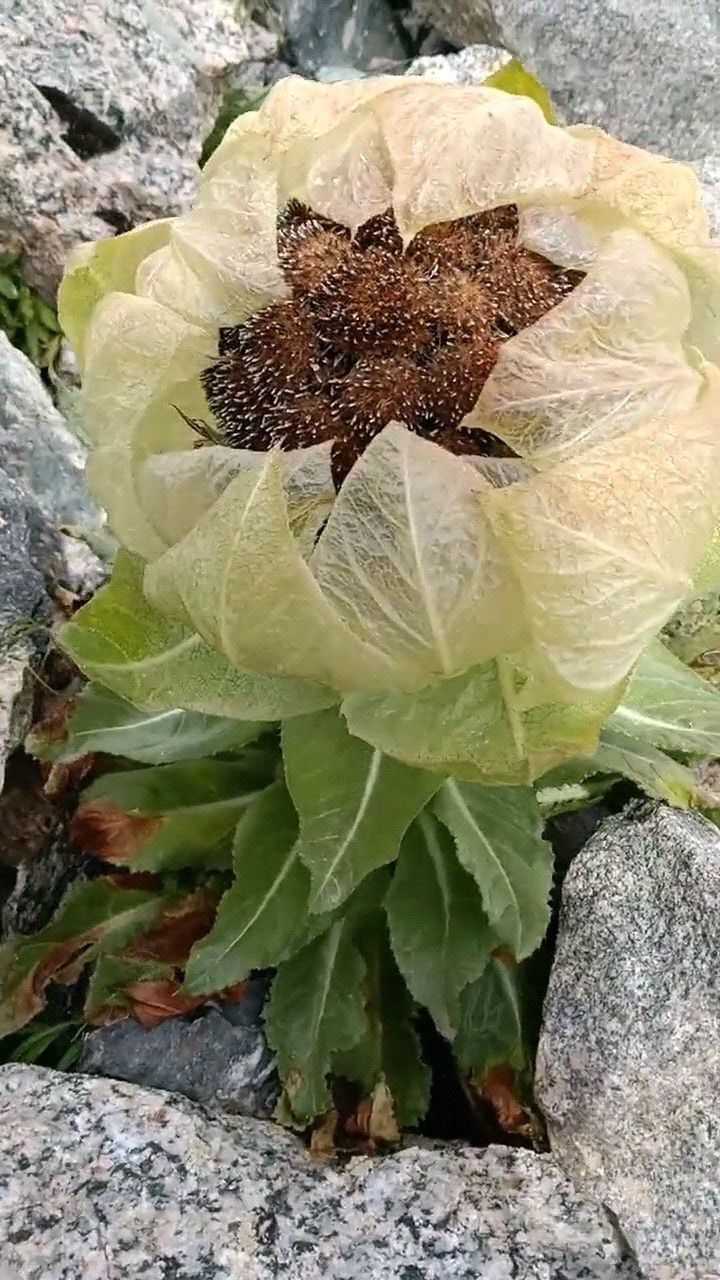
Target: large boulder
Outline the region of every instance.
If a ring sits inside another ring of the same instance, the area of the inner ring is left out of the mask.
[[[699,1280],[720,1274],[720,1004],[720,832],[702,816],[638,801],[623,814],[604,823],[573,862],[564,884],[557,949],[547,998],[537,1064],[536,1092],[547,1121],[553,1154],[585,1193],[613,1211],[648,1280]]]
[[[429,18],[448,39],[460,45],[484,41],[508,49],[544,82],[569,120],[591,122],[632,143],[682,159],[702,159],[715,150],[718,124],[718,76],[720,72],[720,22],[716,0],[635,0],[631,3],[607,3],[603,0],[414,0],[419,13]]]
[[[90,5],[81,0],[17,0],[0,6],[0,134],[3,138],[0,195],[0,248],[22,251],[27,278],[50,297],[59,280],[68,250],[77,242],[109,235],[149,219],[175,214],[188,205],[195,191],[201,145],[212,126],[230,75],[242,67],[274,56],[277,41],[254,23],[236,21],[231,0],[108,0]]]
[[[136,1280],[141,1276],[194,1280],[439,1280],[508,1280],[513,1275],[528,1280],[640,1280],[636,1266],[626,1257],[605,1211],[579,1196],[552,1158],[517,1149],[416,1146],[381,1159],[358,1158],[341,1168],[311,1159],[298,1139],[267,1121],[213,1114],[185,1099],[120,1083],[11,1064],[0,1069],[0,1180],[4,1225],[0,1235],[0,1275],[35,1280],[83,1275],[84,1280]]]

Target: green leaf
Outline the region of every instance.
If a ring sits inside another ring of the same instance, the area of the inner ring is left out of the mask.
[[[277,1054],[287,1108],[297,1124],[304,1125],[329,1108],[330,1098],[327,1080],[334,1056],[357,1045],[367,1033],[367,1018],[364,1007],[365,963],[353,941],[347,921],[338,920],[323,935],[278,967],[266,1018],[268,1041]]]
[[[118,865],[130,864],[134,870],[168,871],[186,867],[219,868],[230,866],[233,837],[239,820],[270,779],[267,775],[259,778],[251,757],[250,768],[244,762],[192,761],[103,775],[84,792],[72,826],[73,841],[87,852]]]
[[[33,1030],[23,1037],[18,1045],[8,1056],[8,1061],[30,1064],[38,1062],[52,1044],[68,1031],[77,1027],[77,1023],[70,1021],[64,1021],[47,1026],[45,1025],[36,1026]]]
[[[521,959],[532,953],[544,938],[550,918],[549,895],[552,883],[553,859],[551,846],[542,839],[542,820],[534,792],[529,788],[492,788],[448,780],[435,798],[434,811],[445,824],[455,839],[459,860],[478,885],[489,923],[499,939],[506,944],[516,958]]]
[[[26,1024],[45,1006],[45,988],[52,981],[62,981],[67,975],[73,980],[83,967],[105,949],[120,947],[149,926],[168,902],[159,892],[120,887],[109,878],[100,878],[74,887],[61,903],[51,923],[34,936],[17,937],[0,947],[0,1036],[5,1036]]]
[[[390,755],[415,766],[470,781],[521,785],[530,781],[564,759],[596,749],[600,727],[613,705],[604,701],[578,700],[571,706],[542,699],[541,690],[534,695],[534,705],[526,706],[524,673],[507,658],[471,669],[462,675],[435,683],[410,695],[402,692],[375,695],[355,694],[345,698],[341,707],[351,732]]]
[[[668,751],[715,756],[720,755],[720,692],[693,672],[657,640],[641,658],[623,700],[608,721],[608,729],[624,733],[638,741]]]
[[[517,967],[508,956],[495,953],[477,981],[467,987],[462,997],[462,1017],[454,1047],[460,1065],[481,1081],[493,1067],[503,1065],[522,1070],[527,1064],[522,1000]]]
[[[39,366],[42,358],[42,354],[41,350],[43,338],[43,333],[42,329],[34,319],[25,325],[24,340],[24,344],[28,354],[33,363]]]
[[[92,1024],[100,1014],[116,1009],[119,1015],[130,1006],[125,991],[130,984],[151,979],[173,979],[175,968],[170,964],[143,957],[134,957],[122,954],[107,954],[99,957],[89,982],[83,1012],[84,1021]]]
[[[587,764],[589,772],[618,773],[634,782],[649,795],[666,801],[681,808],[688,808],[697,803],[699,798],[698,781],[692,771],[658,750],[614,729],[607,728],[602,734],[599,749]]]
[[[361,1084],[368,1096],[383,1078],[392,1095],[397,1123],[402,1126],[412,1126],[423,1118],[429,1105],[430,1089],[430,1073],[422,1058],[419,1038],[414,1026],[415,1005],[399,971],[390,947],[386,921],[382,912],[376,912],[357,933],[357,942],[366,964],[366,1008],[368,1027],[366,1036],[349,1051],[336,1054],[333,1059],[333,1073]]]
[[[193,995],[221,989],[244,979],[251,970],[272,966],[309,941],[307,911],[310,877],[296,853],[297,817],[284,784],[276,783],[255,800],[237,826],[233,853],[234,883],[221,900],[214,927],[193,949],[186,971],[185,989]],[[316,916],[316,928],[323,929],[327,922]]]
[[[414,998],[429,1010],[438,1028],[445,1037],[452,1040],[460,1022],[460,995],[464,988],[481,974],[496,943],[487,923],[480,894],[472,878],[458,863],[449,834],[437,820],[426,812],[415,822],[405,837],[387,901],[387,911],[392,947],[397,963]]]
[[[55,311],[39,297],[36,297],[34,301],[35,311],[37,318],[44,328],[54,334],[60,333],[60,328]]]
[[[548,123],[557,124],[556,113],[549,93],[537,78],[526,70],[518,59],[513,58],[483,81],[483,86],[498,89],[508,93],[531,98],[541,109]]]
[[[32,295],[29,289],[26,285],[21,283],[18,290],[18,310],[21,317],[27,326],[33,323],[35,318],[35,313]]]
[[[0,295],[8,299],[13,301],[18,298],[18,290],[16,285],[10,276],[4,272],[0,270]]]
[[[135,760],[148,764],[161,764],[234,752],[255,738],[267,727],[265,722],[233,720],[174,708],[164,711],[144,712],[100,685],[90,684],[79,695],[62,742],[53,739],[52,731],[39,724],[26,741],[26,750],[42,759],[70,761],[90,752],[102,752]]]
[[[335,696],[319,686],[297,680],[261,676],[236,670],[197,634],[164,618],[143,596],[143,561],[123,552],[118,557],[112,579],[60,630],[59,639],[62,646],[88,676],[146,711],[169,710],[181,706],[187,710],[250,721],[275,720],[303,713],[331,704]]]
[[[406,829],[439,787],[437,776],[403,765],[349,734],[344,722],[335,710],[326,710],[288,722],[283,728],[283,754],[287,783],[300,818],[299,855],[312,874],[310,911],[320,912],[337,908],[370,871],[395,859]]]

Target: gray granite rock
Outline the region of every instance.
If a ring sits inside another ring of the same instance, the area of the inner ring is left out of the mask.
[[[55,524],[98,523],[98,512],[88,496],[83,473],[85,453],[79,441],[67,427],[64,419],[55,407],[36,369],[28,358],[9,342],[5,334],[0,331],[0,464],[7,475],[33,495],[43,514]]]
[[[64,525],[97,526],[101,516],[87,494],[83,474],[84,452],[75,436],[67,428],[31,362],[0,333],[0,790],[7,757],[28,731],[34,688],[32,669],[44,651],[52,609],[47,587],[61,585],[83,597],[95,588],[104,577],[105,566],[84,543],[62,531]]]
[[[247,1116],[270,1117],[280,1094],[274,1058],[267,1046],[257,1010],[254,1018],[239,1022],[233,1015],[231,1005],[225,1009],[205,1008],[191,1020],[172,1018],[151,1029],[146,1029],[133,1019],[125,1019],[92,1032],[85,1038],[79,1069],[84,1072],[178,1093],[214,1109]]]
[[[179,212],[194,195],[200,149],[216,115],[229,73],[243,65],[269,57],[268,34],[249,21],[237,24],[231,0],[104,0],[103,4],[74,0],[0,0],[0,134],[2,138],[3,182],[0,188],[0,246],[24,251],[27,277],[49,296],[57,284],[68,249],[79,240],[97,238],[146,220]]]
[[[605,3],[601,0],[416,0],[416,4],[443,34],[460,45],[483,41],[502,46],[520,58],[547,86],[565,117],[597,124],[629,142],[684,159],[700,159],[716,150],[720,100],[716,89],[720,75],[720,11],[715,0],[635,0],[631,3]]]
[[[342,69],[373,71],[406,59],[408,52],[403,30],[389,0],[262,0],[254,8],[282,38],[285,51],[300,72],[325,78],[336,78]]]
[[[507,1148],[417,1147],[375,1161],[359,1157],[341,1169],[311,1159],[296,1138],[268,1122],[213,1114],[183,1099],[119,1083],[10,1064],[0,1070],[0,1219],[0,1275],[26,1280],[136,1280],[141,1276],[179,1280],[496,1280],[612,1280],[640,1280],[634,1264],[625,1257],[604,1211],[580,1198],[550,1157]]]
[[[614,1213],[648,1280],[703,1280],[720,1275],[720,1067],[720,914],[720,832],[702,816],[638,801],[619,816],[606,821],[573,862],[564,886],[558,943],[545,1009],[537,1066],[536,1093],[547,1120],[553,1153],[580,1188]]]
[[[481,84],[492,74],[510,61],[511,55],[496,47],[484,44],[474,44],[458,52],[444,55],[424,56],[414,59],[407,70],[406,75],[420,76],[434,81],[467,85]]]
[[[702,158],[693,165],[703,185],[703,193],[705,205],[710,219],[711,233],[715,238],[720,238],[720,153]]]
[[[493,14],[493,0],[413,0],[413,8],[421,19],[432,24],[444,36],[450,41],[460,46],[487,41],[493,43],[496,30]]]
[[[38,509],[27,492],[0,468],[0,791],[3,785],[6,759],[29,730],[34,690],[32,666],[42,647],[41,632],[33,631],[33,627],[46,625],[49,614],[44,578],[36,564],[33,552],[33,536],[38,523]]]

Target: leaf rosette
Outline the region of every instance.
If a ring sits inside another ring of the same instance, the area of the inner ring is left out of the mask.
[[[593,128],[552,126],[534,101],[493,88],[468,88],[386,77],[322,86],[290,76],[232,125],[206,166],[192,211],[78,250],[68,268],[60,297],[62,322],[82,362],[90,485],[127,553],[117,580],[66,629],[66,644],[93,677],[147,711],[175,707],[263,722],[341,706],[352,734],[401,762],[472,782],[525,784],[566,758],[591,753],[642,652],[689,593],[715,529],[720,454],[717,311],[720,300],[720,252],[710,243],[697,180],[690,169],[623,144]],[[96,626],[105,609],[105,640]]]

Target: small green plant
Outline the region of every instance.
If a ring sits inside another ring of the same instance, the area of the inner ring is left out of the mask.
[[[60,328],[56,312],[23,279],[21,257],[4,253],[0,258],[0,327],[7,335],[11,342],[26,354],[38,368],[51,368],[57,355],[61,339]]]
[[[688,598],[720,588],[717,548],[720,376],[716,325],[720,276],[697,183],[689,170],[592,131],[551,125],[548,101],[515,65],[487,89],[380,78],[326,86],[289,77],[228,133],[204,171],[195,210],[89,248],[74,259],[61,289],[62,322],[85,366],[81,400],[92,442],[91,484],[121,545],[111,582],[64,626],[58,641],[90,680],[62,743],[32,744],[67,761],[88,750],[137,762],[94,779],[72,825],[76,843],[112,870],[72,893],[45,931],[0,953],[0,1031],[14,1032],[43,1012],[44,986],[92,965],[84,1022],[161,1005],[177,1012],[244,982],[255,969],[274,972],[264,1021],[283,1081],[282,1119],[300,1128],[332,1109],[336,1080],[392,1109],[398,1128],[420,1122],[430,1087],[417,1030],[418,1016],[449,1044],[460,1072],[487,1098],[499,1087],[527,1106],[540,995],[529,970],[546,937],[554,868],[544,818],[592,799],[619,777],[674,806],[718,809],[699,762],[720,754],[720,694],[657,638]],[[158,942],[199,891],[205,907],[172,956]]]

